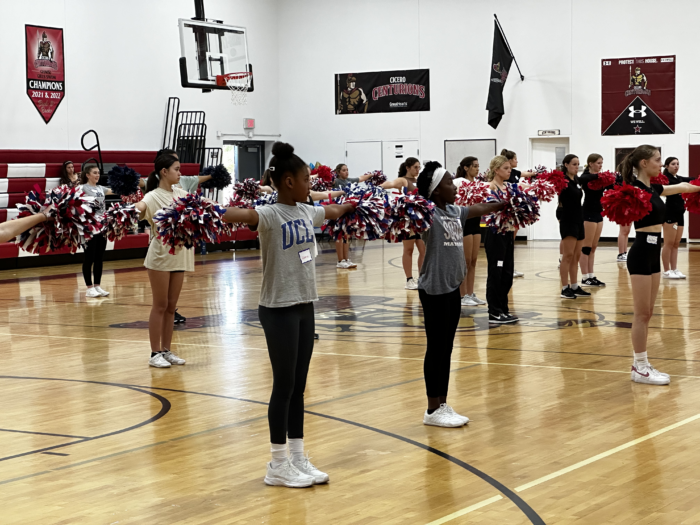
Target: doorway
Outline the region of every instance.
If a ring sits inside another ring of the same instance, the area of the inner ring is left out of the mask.
[[[560,136],[548,138],[530,138],[529,170],[539,165],[546,166],[549,170],[558,169],[561,165],[565,156],[569,153],[569,138]],[[560,240],[559,222],[554,220],[558,203],[558,198],[546,203],[541,203],[540,210],[540,215],[542,219],[527,228],[527,234],[528,240]],[[525,172],[525,166],[520,170]]]

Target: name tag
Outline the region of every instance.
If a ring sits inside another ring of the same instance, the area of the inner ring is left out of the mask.
[[[498,261],[497,264],[498,267],[503,267],[504,265],[504,261]]]
[[[658,237],[654,236],[647,236],[647,242],[650,244],[656,245],[658,242]]]
[[[310,249],[306,249],[299,252],[299,257],[303,265],[313,260],[313,258],[310,252]]]

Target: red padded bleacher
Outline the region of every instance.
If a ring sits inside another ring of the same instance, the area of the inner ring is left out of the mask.
[[[0,150],[0,164],[31,164],[56,163],[60,166],[64,162],[69,160],[75,163],[81,163],[92,157],[98,158],[97,150],[88,151],[78,150]],[[102,161],[105,163],[153,163],[157,151],[106,151],[102,150]]]

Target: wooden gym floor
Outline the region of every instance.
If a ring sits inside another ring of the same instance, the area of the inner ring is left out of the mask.
[[[422,364],[425,343],[418,293],[404,290],[400,246],[376,242],[352,251],[358,270],[336,270],[334,253],[326,250],[318,260],[317,342],[307,388],[306,445],[316,465],[330,473],[330,485],[301,490],[265,486],[262,481],[269,452],[266,405],[271,389],[270,367],[256,309],[261,273],[257,251],[217,253],[198,259],[195,273],[187,275],[179,307],[189,322],[175,332],[176,352],[188,360],[187,366],[163,370],[148,368],[147,320],[152,296],[141,260],[107,263],[102,286],[113,293],[108,299],[86,299],[78,265],[0,273],[0,491],[2,524],[217,524],[228,523],[361,524],[687,524],[700,523],[700,403],[700,248],[681,247],[679,268],[690,276],[687,281],[662,282],[649,339],[652,364],[673,376],[668,388],[630,383],[632,299],[627,270],[615,262],[616,247],[602,247],[597,256],[597,276],[609,285],[586,300],[564,301],[559,298],[556,241],[516,246],[516,267],[526,275],[513,283],[513,310],[522,319],[518,325],[488,329],[486,307],[463,308],[452,364],[450,404],[473,420],[467,428],[449,429],[422,426],[425,403]],[[486,266],[482,249],[477,276],[477,295],[484,297]]]

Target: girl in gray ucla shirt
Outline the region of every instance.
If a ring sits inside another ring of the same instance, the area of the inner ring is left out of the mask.
[[[252,210],[228,208],[224,216],[225,221],[256,226],[259,233],[262,255],[263,275],[259,306],[259,317],[265,333],[273,374],[273,388],[268,411],[272,459],[267,465],[267,471],[264,481],[269,485],[293,487],[306,487],[328,481],[329,476],[314,467],[303,453],[304,392],[314,341],[314,301],[318,300],[315,278],[314,226],[320,226],[325,219],[336,219],[355,208],[351,204],[314,207],[305,205],[310,191],[309,171],[305,162],[295,155],[292,145],[278,142],[273,145],[269,169],[278,195],[277,203]],[[286,449],[289,440],[289,455]]]
[[[452,176],[436,162],[428,162],[418,178],[417,184],[420,195],[434,202],[435,206],[432,227],[421,235],[427,249],[418,282],[419,295],[423,310],[427,344],[424,369],[428,406],[423,419],[424,424],[445,427],[461,427],[470,420],[456,413],[446,402],[449,382],[451,355],[455,336],[461,313],[460,286],[464,279],[467,271],[463,250],[463,229],[468,219],[494,212],[503,207],[503,203],[486,203],[465,207],[454,206],[457,191],[452,181]]]

